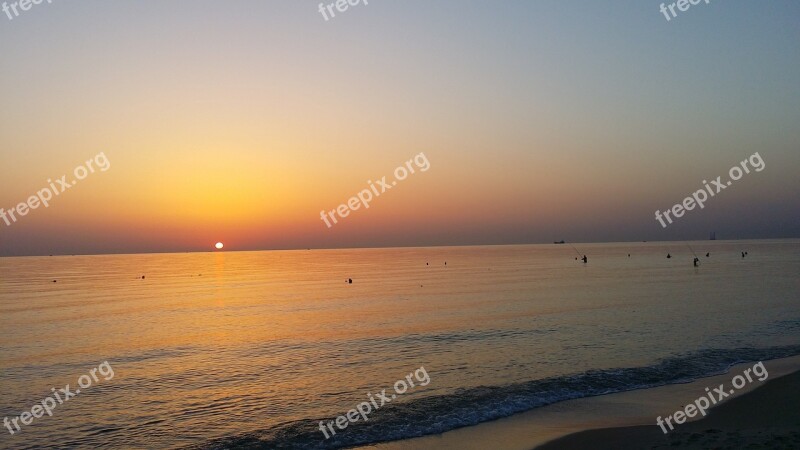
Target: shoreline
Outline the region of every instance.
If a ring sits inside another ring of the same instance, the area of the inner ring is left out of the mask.
[[[730,420],[737,417],[746,422],[750,415],[761,414],[762,407],[757,408],[750,403],[760,404],[763,394],[768,393],[770,397],[789,397],[792,393],[779,390],[775,393],[776,380],[792,375],[777,386],[791,381],[800,386],[800,356],[763,361],[770,376],[763,382],[753,381],[713,407],[702,421],[695,418],[671,431],[666,439],[655,421],[658,416],[668,416],[705,393],[705,388],[723,384],[729,386],[733,377],[752,367],[757,361],[732,366],[725,374],[701,378],[691,382],[564,401],[496,420],[445,432],[441,434],[355,447],[362,450],[450,449],[461,450],[493,448],[503,450],[553,450],[571,448],[600,448],[608,442],[609,448],[621,448],[620,443],[628,444],[632,448],[647,448],[644,439],[662,439],[668,447],[677,440],[687,440],[686,435],[695,440],[687,443],[703,442],[694,427],[701,427],[736,431],[737,424]],[[734,413],[727,412],[729,403],[735,400],[737,405],[746,399],[754,413],[742,412],[739,405]],[[714,428],[704,425],[712,417],[724,417],[727,422],[715,423]],[[710,439],[719,435],[728,439],[728,432],[708,433]],[[746,394],[759,392],[756,400]],[[734,426],[723,427],[729,421]],[[795,415],[783,414],[791,419]]]
[[[800,401],[800,370],[766,382],[763,386],[729,401],[715,409],[702,419],[685,423],[667,434],[650,425],[596,429],[572,434],[539,446],[534,450],[554,450],[584,448],[603,449],[662,449],[679,447],[685,449],[732,448],[757,448],[786,449],[800,448],[800,413],[796,406]]]

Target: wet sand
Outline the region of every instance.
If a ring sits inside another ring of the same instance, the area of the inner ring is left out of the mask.
[[[796,449],[800,447],[800,371],[767,383],[761,388],[732,400],[716,409],[704,419],[680,426],[667,435],[652,425],[591,430],[570,435],[539,447],[538,450],[581,449],[666,449],[670,448],[693,449]]]
[[[501,419],[436,435],[361,447],[363,449],[386,450],[439,449],[466,450],[491,448],[501,450],[531,450],[627,448],[746,448],[751,439],[763,443],[749,448],[799,448],[797,440],[800,435],[800,409],[797,401],[800,396],[800,356],[763,362],[770,376],[763,382],[754,381],[712,408],[705,420],[689,422],[679,426],[666,437],[656,423],[656,417],[669,415],[703,395],[706,387],[713,388],[723,383],[728,387],[733,377],[752,367],[755,362],[735,366],[726,374],[704,378],[688,383],[566,401]]]

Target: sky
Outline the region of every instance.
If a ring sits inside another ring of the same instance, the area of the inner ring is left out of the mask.
[[[495,244],[703,239],[716,230],[718,239],[800,238],[800,26],[800,2],[704,1],[666,21],[657,1],[473,1],[369,0],[325,20],[316,1],[55,1],[36,5],[12,19],[0,12],[0,208],[11,211],[64,174],[72,181],[75,169],[102,152],[109,164],[9,225],[0,220],[0,256],[67,254],[209,251],[218,240],[232,250]],[[682,200],[757,151],[765,164],[664,228],[653,216]],[[430,164],[329,227],[320,217],[384,177],[422,152]]]

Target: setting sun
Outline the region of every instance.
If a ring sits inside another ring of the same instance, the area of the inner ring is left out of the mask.
[[[223,248],[224,246],[225,245],[221,242],[217,242],[215,245],[215,248],[218,249],[218,250]]]

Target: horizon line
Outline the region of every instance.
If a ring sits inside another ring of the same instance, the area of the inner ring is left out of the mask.
[[[781,238],[752,238],[685,240],[687,239],[665,240],[617,241],[571,242],[567,241],[563,243],[547,242],[524,243],[490,244],[465,244],[416,246],[412,245],[385,246],[375,247],[368,246],[360,247],[331,247],[309,248],[280,248],[236,250],[197,250],[152,252],[92,253],[39,254],[19,255],[0,255],[0,258],[14,258],[80,256],[116,256],[139,255],[160,255],[196,253],[216,253],[220,254],[229,253],[262,252],[318,251],[337,250],[369,250],[392,249],[437,248],[463,247],[525,246],[542,245],[562,245],[623,244],[650,243],[703,242],[765,241],[792,240],[800,240],[800,237],[785,237]]]

